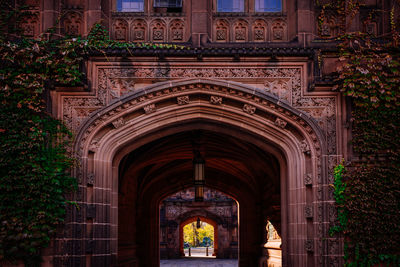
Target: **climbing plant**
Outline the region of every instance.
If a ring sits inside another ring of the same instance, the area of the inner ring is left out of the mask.
[[[377,39],[370,35],[358,32],[343,34],[336,40],[340,42],[339,49],[340,63],[335,89],[340,91],[351,101],[352,107],[352,147],[359,160],[354,161],[345,167],[342,163],[335,168],[334,196],[338,207],[338,224],[331,228],[331,233],[339,232],[344,235],[345,245],[345,256],[346,266],[371,266],[381,263],[391,264],[396,267],[400,265],[400,143],[398,131],[400,126],[400,51],[398,47],[399,35],[392,20],[392,32],[389,38]],[[392,19],[394,13],[392,8]]]
[[[83,59],[94,51],[103,52],[110,48],[123,48],[128,50],[134,48],[156,49],[160,48],[177,49],[187,49],[183,46],[143,43],[123,43],[110,40],[108,32],[101,24],[96,24],[86,38],[78,36],[61,38],[54,35],[56,28],[51,28],[45,33],[35,38],[24,37],[19,26],[29,12],[9,6],[4,6],[6,2],[2,1],[0,13],[0,262],[22,260],[29,265],[37,265],[40,261],[40,250],[48,245],[57,226],[64,221],[66,205],[74,204],[68,202],[66,194],[75,188],[77,184],[76,179],[70,176],[70,169],[73,165],[73,159],[67,150],[71,145],[71,133],[62,122],[52,117],[44,100],[46,94],[57,86],[82,86],[84,75],[81,70]]]

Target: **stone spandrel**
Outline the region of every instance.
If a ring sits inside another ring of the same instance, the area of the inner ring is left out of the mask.
[[[230,80],[247,84],[259,84],[266,92],[274,95],[281,101],[303,111],[316,120],[325,133],[328,147],[328,154],[336,154],[336,98],[334,94],[319,96],[315,94],[311,95],[305,93],[303,77],[304,70],[302,65],[276,67],[243,65],[205,66],[189,65],[161,66],[147,65],[130,67],[102,66],[95,69],[95,79],[93,84],[97,85],[94,89],[94,94],[85,96],[73,95],[63,96],[62,118],[74,133],[91,113],[110,104],[136,90],[135,85],[139,82],[148,83],[156,81],[175,80],[184,78],[206,78],[220,80]]]

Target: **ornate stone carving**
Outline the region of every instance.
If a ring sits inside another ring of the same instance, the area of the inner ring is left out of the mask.
[[[222,103],[222,97],[216,96],[211,96],[210,99],[210,103],[216,105],[221,105]]]
[[[313,206],[311,205],[305,205],[305,209],[304,210],[305,214],[305,218],[310,219],[314,218],[313,217]]]
[[[328,38],[337,36],[339,32],[339,24],[337,21],[336,15],[332,12],[328,11],[325,11],[323,21],[320,26],[319,31],[321,37],[326,37]]]
[[[182,20],[176,19],[178,20],[173,20],[170,24],[170,35],[171,41],[183,41],[184,37],[184,28],[185,30],[184,24]]]
[[[321,36],[324,37],[329,37],[331,36],[331,32],[330,25],[326,23],[323,23],[321,26]]]
[[[29,37],[36,37],[34,36],[38,35],[39,29],[39,25],[38,14],[34,13],[31,13],[31,14],[24,16],[23,21],[21,24],[22,32],[24,36]]]
[[[312,174],[310,173],[308,173],[304,175],[304,184],[307,186],[312,186],[312,182],[313,178],[312,180]]]
[[[125,123],[124,119],[122,117],[112,122],[112,124],[116,129],[122,127]]]
[[[313,252],[314,250],[314,243],[312,239],[309,239],[305,240],[305,248],[307,252]]]
[[[147,25],[145,21],[141,19],[136,19],[138,20],[133,21],[132,26],[132,37],[133,41],[147,41],[147,37],[146,35],[147,29]]]
[[[253,24],[253,37],[254,41],[259,42],[265,42],[267,34],[266,33],[267,29],[267,25],[265,21],[263,20],[256,20]]]
[[[62,96],[63,102],[61,115],[66,124],[75,132],[82,122],[94,111],[109,104],[111,100],[118,96],[121,97],[125,94],[123,89],[118,93],[117,87],[126,82],[138,79],[147,79],[151,80],[160,79],[179,79],[183,77],[192,78],[197,78],[204,77],[214,79],[221,79],[226,80],[233,79],[237,80],[246,79],[246,81],[259,80],[261,76],[265,81],[266,85],[266,89],[272,93],[282,96],[289,100],[290,105],[303,111],[315,119],[325,133],[328,146],[328,154],[335,154],[336,150],[336,99],[333,95],[317,96],[310,96],[302,94],[302,83],[303,72],[301,67],[260,67],[248,66],[244,68],[235,66],[213,67],[206,68],[189,66],[190,67],[164,66],[156,66],[143,65],[139,66],[107,68],[100,67],[97,71],[97,75],[96,96],[72,96],[68,95]],[[272,83],[276,80],[275,84],[281,84],[280,89],[273,89]],[[315,135],[311,141],[317,140]],[[318,147],[316,147],[316,153],[318,153]],[[282,94],[282,92],[287,92],[287,94]],[[320,173],[317,177],[321,177]]]
[[[215,28],[216,36],[215,38],[217,42],[228,42],[229,40],[229,23],[225,20],[217,20],[216,23]]]
[[[181,96],[177,97],[177,99],[178,105],[182,105],[189,104],[190,102],[189,96],[187,95],[185,96]]]
[[[235,21],[234,27],[234,31],[235,41],[247,41],[247,33],[248,29],[247,22],[243,21],[245,20],[240,20],[236,22]]]
[[[148,114],[152,113],[156,111],[156,107],[155,104],[151,104],[144,106],[144,108],[143,108],[146,114]]]
[[[275,20],[272,25],[272,40],[275,41],[285,41],[286,39],[286,23],[283,21],[279,19],[277,20]]]
[[[244,104],[243,108],[243,112],[244,111],[249,114],[254,114],[256,110],[256,107],[248,104]]]
[[[109,82],[110,93],[111,99],[119,98],[129,92],[134,91],[135,79],[129,78],[114,78],[108,80]]]
[[[270,81],[266,81],[264,85],[266,91],[271,93],[277,96],[281,99],[289,103],[291,103],[292,98],[291,100],[290,80],[288,79],[275,79]]]
[[[93,139],[89,146],[89,151],[96,152],[97,152],[97,151],[100,146],[100,140],[98,139]]]
[[[301,150],[304,154],[309,155],[311,152],[310,148],[306,140],[303,140],[302,142],[301,140],[300,147]]]
[[[287,123],[287,122],[282,119],[278,118],[277,117],[274,123],[275,125],[283,129],[286,127]]]
[[[67,35],[77,36],[78,35],[82,35],[82,17],[80,13],[76,12],[71,12],[67,14],[64,20],[64,30]]]
[[[87,180],[86,178],[87,185],[94,185],[95,177],[94,173],[88,173],[87,176]]]
[[[160,20],[156,20],[151,23],[152,40],[155,41],[161,41],[161,42],[165,41],[166,33],[165,35],[166,28],[164,22]]]
[[[113,30],[114,38],[115,40],[124,41],[128,41],[128,24],[125,20],[121,19],[118,19],[114,21],[113,26]]]

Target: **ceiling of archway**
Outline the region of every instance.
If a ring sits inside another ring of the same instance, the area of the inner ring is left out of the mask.
[[[280,193],[279,172],[279,166],[277,161],[271,154],[244,140],[222,134],[203,130],[194,132],[185,132],[165,137],[145,145],[128,154],[120,164],[120,191],[124,194],[129,192],[129,179],[135,179],[139,190],[143,193],[150,188],[158,184],[173,184],[185,189],[192,184],[194,149],[199,150],[206,162],[206,185],[226,192],[232,187],[240,188],[238,189],[249,194],[269,196]]]

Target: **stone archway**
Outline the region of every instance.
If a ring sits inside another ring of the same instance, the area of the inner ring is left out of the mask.
[[[148,237],[150,241],[142,244],[143,248],[138,249],[134,243],[124,247],[118,247],[118,215],[121,211],[118,206],[119,178],[120,165],[125,156],[139,148],[163,137],[195,129],[201,129],[243,139],[267,152],[278,162],[281,197],[281,221],[283,261],[283,266],[308,266],[322,261],[325,253],[319,243],[324,234],[319,232],[325,223],[314,218],[314,210],[324,209],[324,201],[317,195],[325,185],[319,182],[327,175],[326,163],[322,157],[326,152],[324,136],[316,123],[304,113],[280,101],[272,95],[251,87],[236,83],[202,79],[191,79],[181,81],[158,84],[133,93],[92,114],[88,121],[82,126],[77,137],[75,150],[81,162],[80,172],[86,184],[89,204],[86,211],[86,217],[92,213],[94,218],[112,229],[103,239],[106,245],[105,254],[110,255],[110,261],[127,266],[137,264],[149,266],[158,266],[158,231],[157,223],[145,223],[152,218],[158,218],[157,209],[152,209],[146,218],[142,218],[144,232],[151,233]],[[241,192],[242,188],[233,186],[225,189],[238,200],[243,210],[241,214],[241,235],[240,266],[255,266],[260,255],[252,251],[258,246],[250,243],[257,240],[246,239],[242,242],[245,232],[251,228],[250,221],[245,219],[246,210],[259,204],[249,201]],[[161,192],[150,196],[154,189],[150,183],[148,193],[137,196],[155,207],[162,198],[178,190],[181,185],[169,185]],[[216,182],[214,185],[218,190],[227,185]],[[92,263],[96,264],[97,257],[92,257]],[[104,254],[99,254],[98,259],[102,258]]]
[[[191,214],[195,216],[186,219],[180,222],[179,225],[179,238],[180,252],[183,257],[184,255],[184,247],[183,245],[184,241],[184,237],[183,230],[184,226],[190,223],[197,221],[198,217],[202,222],[205,222],[213,226],[214,230],[214,248],[213,255],[211,256],[216,256],[218,252],[218,226],[217,222],[209,218],[198,215],[198,216]]]

